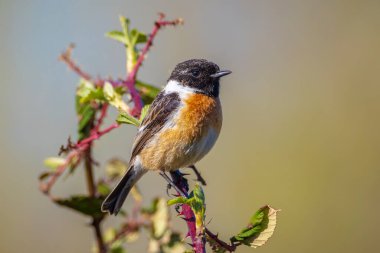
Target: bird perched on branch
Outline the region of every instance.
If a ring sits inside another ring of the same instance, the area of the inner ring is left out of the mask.
[[[201,59],[192,59],[178,64],[170,75],[167,85],[157,96],[153,102],[140,126],[132,149],[132,153],[129,165],[129,169],[114,189],[105,200],[102,205],[102,211],[117,215],[131,188],[147,171],[159,171],[168,172],[177,170],[194,164],[204,157],[214,145],[221,129],[222,123],[222,111],[219,98],[220,78],[232,72],[228,70],[220,70],[217,64]]]

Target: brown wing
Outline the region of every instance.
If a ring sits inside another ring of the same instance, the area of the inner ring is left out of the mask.
[[[162,129],[166,122],[176,110],[180,104],[180,98],[178,93],[172,92],[174,93],[165,94],[164,92],[160,92],[155,99],[150,107],[146,116],[142,122],[140,129],[136,137],[135,142],[132,149],[132,153],[131,160],[135,158],[154,135]]]

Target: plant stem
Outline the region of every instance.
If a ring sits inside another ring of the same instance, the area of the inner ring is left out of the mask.
[[[189,235],[192,241],[192,246],[195,253],[205,253],[205,239],[204,234],[199,235],[197,232],[196,225],[196,221],[194,213],[190,206],[186,204],[183,204],[181,213],[184,217],[184,221],[185,220],[188,227],[188,237]],[[178,170],[177,172],[171,172],[171,175],[173,179],[173,183],[182,191],[177,193],[182,196],[184,192],[185,193],[184,197],[188,197],[189,186],[187,181]]]
[[[233,252],[236,250],[236,246],[238,245],[231,244],[231,245],[223,241],[218,238],[218,235],[213,234],[209,229],[205,228],[205,231],[209,238],[215,242],[221,247],[223,248],[229,252]]]
[[[95,197],[96,192],[94,178],[93,174],[92,161],[91,155],[92,151],[92,146],[90,145],[86,150],[84,156],[85,161],[85,166],[86,178],[87,186],[89,194],[91,197]]]
[[[152,31],[148,39],[140,53],[138,58],[131,71],[128,71],[128,74],[125,83],[125,85],[128,89],[134,103],[134,107],[132,111],[132,115],[136,117],[139,116],[143,105],[141,97],[137,90],[135,86],[136,82],[137,74],[143,62],[146,58],[146,56],[151,47],[156,36],[158,32],[162,27],[169,26],[175,26],[183,23],[183,19],[177,19],[170,21],[164,20],[165,16],[164,14],[160,13],[158,19],[155,23]],[[128,63],[126,68],[129,70]],[[129,54],[130,57],[133,54]]]
[[[73,50],[75,46],[74,44],[70,44],[66,51],[64,52],[59,56],[59,60],[60,60],[67,64],[67,65],[72,71],[76,73],[82,78],[88,81],[89,81],[92,79],[91,75],[90,75],[82,70],[72,59],[71,56]]]
[[[85,165],[86,177],[87,185],[89,194],[92,198],[96,196],[96,188],[93,174],[92,147],[90,143],[90,146],[86,150],[84,156],[85,162],[84,160]],[[93,218],[91,225],[93,226],[97,242],[98,248],[98,252],[101,253],[107,253],[107,248],[104,242],[101,227],[101,223],[102,219],[97,218]]]

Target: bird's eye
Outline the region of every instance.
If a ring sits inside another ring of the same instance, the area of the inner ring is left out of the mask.
[[[191,70],[191,75],[195,77],[198,77],[200,75],[200,71],[198,69],[195,69]]]

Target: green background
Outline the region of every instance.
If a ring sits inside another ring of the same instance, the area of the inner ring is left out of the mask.
[[[118,14],[130,17],[133,25],[146,32],[150,31],[157,12],[165,12],[169,18],[181,17],[185,19],[184,27],[168,28],[160,32],[140,74],[142,80],[163,86],[176,63],[191,58],[208,58],[234,73],[223,79],[221,95],[224,112],[224,125],[216,147],[198,165],[208,182],[205,189],[209,227],[226,239],[245,225],[253,212],[266,203],[280,209],[278,227],[268,244],[258,249],[240,248],[238,252],[345,252],[378,252],[380,248],[379,232],[380,190],[380,1],[315,1],[258,1],[99,1],[90,0],[72,1],[12,1],[0,0],[0,111],[1,115],[0,190],[0,252],[89,252],[93,241],[92,231],[86,226],[87,219],[67,209],[57,207],[38,191],[38,174],[44,170],[42,160],[48,156],[54,156],[69,134],[75,136],[74,94],[77,77],[56,59],[71,41],[77,43],[73,56],[89,73],[124,77],[125,73],[123,46],[104,37],[105,32],[119,28]],[[102,164],[114,155],[127,160],[135,131],[131,126],[123,126],[96,143],[95,155]],[[53,193],[59,196],[85,191],[83,171],[78,170],[75,176],[60,180]],[[165,196],[165,182],[152,172],[141,180],[140,187],[147,201],[158,194]],[[130,252],[145,252],[145,245],[144,241],[131,247]],[[183,230],[183,222],[175,219],[173,223]],[[96,169],[97,176],[102,173],[103,167]],[[112,218],[109,224],[116,224],[118,219]],[[125,206],[131,208],[130,199]]]

